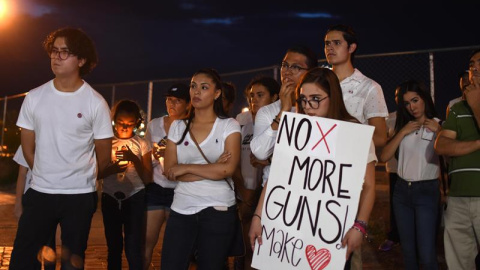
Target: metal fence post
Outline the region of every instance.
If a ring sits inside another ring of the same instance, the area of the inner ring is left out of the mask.
[[[430,52],[429,55],[429,65],[430,83],[430,94],[434,103],[435,103],[435,91],[434,74],[434,56],[432,52]]]
[[[111,105],[109,106],[113,107],[115,102],[115,96],[116,88],[114,84],[112,87],[111,101]]]
[[[147,122],[150,122],[151,120],[152,109],[153,91],[153,83],[151,80],[148,85],[148,93],[147,110]]]

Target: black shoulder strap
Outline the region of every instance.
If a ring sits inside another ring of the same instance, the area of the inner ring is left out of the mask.
[[[208,164],[212,164],[211,163],[208,159],[203,152],[196,139],[190,131],[189,132],[190,136],[192,139],[192,140],[198,149],[200,153],[205,160]]]
[[[196,139],[190,131],[189,129],[189,133],[192,140],[196,146],[202,156],[208,164],[212,164],[211,163],[208,159],[203,152]],[[225,181],[229,186],[232,190],[234,190],[232,186],[230,184],[226,178],[224,178]]]

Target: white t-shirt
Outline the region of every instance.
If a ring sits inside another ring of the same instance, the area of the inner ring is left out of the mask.
[[[23,153],[21,146],[20,144],[13,158],[14,161],[21,166],[26,167],[27,169],[27,173],[25,178],[25,182],[24,193],[27,191],[31,184],[31,182],[32,174],[28,164],[25,159]]]
[[[145,135],[145,138],[152,147],[154,143],[159,143],[161,139],[166,139],[167,135],[164,126],[164,117],[160,117],[152,120],[148,123],[147,128]],[[178,182],[171,181],[166,178],[163,174],[164,170],[163,165],[156,159],[152,156],[152,160],[153,178],[154,182],[161,186],[165,188],[175,188]]]
[[[86,82],[75,92],[62,92],[54,88],[53,79],[43,85],[30,91],[23,102],[17,123],[18,126],[35,132],[35,152],[31,188],[43,193],[58,194],[78,194],[94,192],[96,183],[97,165],[94,140],[113,137],[109,108],[103,97]]]
[[[359,70],[355,69],[353,74],[341,81],[340,85],[341,85],[344,102],[347,110],[353,117],[357,118],[360,123],[364,124],[368,124],[368,119],[375,117],[388,117],[388,111],[381,86],[373,80],[363,75]]]
[[[254,135],[250,145],[251,150],[258,160],[267,160],[273,153],[276,138],[278,130],[273,130],[271,127],[274,118],[277,116],[281,109],[281,100],[276,101],[259,109],[255,117]],[[263,186],[267,180],[270,170],[270,165],[266,165],[263,170]],[[292,107],[291,112],[295,112],[296,111],[295,107]]]
[[[145,187],[142,180],[138,174],[133,163],[130,161],[124,173],[118,173],[107,176],[103,181],[102,192],[106,193],[113,197],[116,192],[123,192],[127,199]],[[146,154],[151,152],[151,149],[147,141],[137,135],[129,139],[121,139],[114,137],[112,144],[112,149],[111,154],[112,160],[116,160],[116,151],[122,149],[122,146],[128,146],[135,155],[142,161],[142,157]]]
[[[429,180],[438,178],[440,172],[438,156],[434,153],[434,145],[436,137],[435,133],[422,126],[422,128],[417,132],[413,132],[404,137],[399,146],[399,154],[397,174],[402,178],[408,181],[412,181]],[[430,135],[431,140],[421,139],[426,135]],[[439,119],[435,118],[438,123]]]
[[[240,125],[244,125],[248,123],[253,122],[253,118],[251,112],[251,111],[240,112],[236,117],[237,122],[238,121]]]
[[[235,194],[231,187],[233,187],[233,181],[228,178],[229,184],[224,180],[216,180],[204,179],[204,180],[189,182],[178,182],[175,189],[175,193],[171,209],[179,213],[187,215],[194,214],[208,207],[217,206],[231,206],[235,204]],[[199,144],[203,152],[209,161],[213,163],[219,158],[224,151],[225,143],[228,136],[236,132],[240,132],[240,127],[237,121],[232,118],[223,119],[217,118],[207,138]],[[208,164],[200,153],[195,144],[188,133],[185,138],[177,147],[177,160],[178,164]],[[179,141],[186,127],[184,121],[180,120],[176,120],[171,124],[168,136],[168,139],[175,143]]]
[[[244,182],[244,187],[250,190],[255,190],[261,180],[261,175],[259,175],[258,169],[252,166],[250,162],[250,157],[251,153],[250,145],[253,135],[253,121],[252,116],[250,111],[237,115],[237,121],[239,122],[241,129],[241,172]]]

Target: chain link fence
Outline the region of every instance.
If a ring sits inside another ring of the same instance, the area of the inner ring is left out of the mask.
[[[446,107],[451,99],[461,96],[458,74],[463,71],[468,69],[469,54],[477,47],[466,47],[436,50],[370,55],[358,56],[355,60],[354,64],[362,73],[378,82],[382,87],[385,99],[390,112],[395,110],[395,100],[394,96],[396,86],[402,82],[409,79],[415,79],[423,82],[430,90],[435,103],[436,109],[439,114],[441,119],[445,118]]]
[[[382,87],[384,95],[389,111],[395,111],[394,91],[397,85],[408,79],[416,79],[425,83],[432,93],[437,111],[441,119],[445,119],[445,111],[449,101],[461,95],[459,84],[458,73],[468,68],[468,56],[475,47],[470,46],[435,50],[404,52],[369,55],[359,55],[355,57],[354,64],[362,73],[378,82]],[[175,78],[147,81],[92,85],[103,96],[111,107],[119,99],[130,99],[138,102],[145,114],[145,123],[154,118],[166,115],[166,110],[164,94],[169,86],[177,82],[189,83],[190,74],[186,74],[184,78]],[[0,98],[0,112],[3,112],[2,116],[1,151],[2,155],[10,155],[15,152],[20,144],[20,131],[16,126],[16,122],[25,93],[16,95]],[[247,101],[244,95],[245,88],[252,78],[258,75],[271,76],[279,81],[279,67],[274,65],[267,67],[244,71],[221,74],[223,80],[233,83],[237,89],[233,113],[233,117],[240,112],[242,108],[247,107]],[[326,65],[325,59],[320,59],[318,65]]]

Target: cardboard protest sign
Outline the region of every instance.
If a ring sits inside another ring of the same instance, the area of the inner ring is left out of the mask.
[[[256,244],[252,266],[259,269],[343,269],[345,263],[346,249],[341,247],[341,241],[354,222],[356,215],[374,128],[370,126],[292,113],[284,113],[278,130],[274,152],[262,213],[262,245]]]

